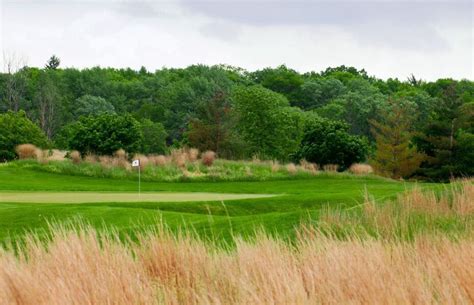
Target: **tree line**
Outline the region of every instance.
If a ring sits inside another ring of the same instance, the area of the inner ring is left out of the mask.
[[[180,69],[165,68],[155,71],[93,67],[88,69],[60,68],[60,59],[53,55],[43,68],[27,67],[10,68],[0,76],[0,159],[7,160],[15,158],[14,147],[28,132],[26,126],[31,126],[31,143],[63,149],[75,149],[83,153],[109,154],[120,148],[133,152],[150,153],[165,153],[169,148],[185,146],[214,151],[221,157],[235,159],[254,157],[296,162],[302,159],[320,164],[339,164],[342,170],[353,163],[368,161],[382,174],[396,178],[420,177],[435,180],[474,175],[474,82],[467,80],[439,79],[433,82],[422,81],[412,76],[406,80],[391,79],[383,80],[368,75],[366,71],[344,66],[329,68],[320,72],[299,73],[283,65],[251,72],[237,67],[222,65],[211,66],[195,65]]]

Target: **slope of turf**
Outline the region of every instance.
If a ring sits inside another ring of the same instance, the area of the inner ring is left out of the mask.
[[[62,204],[57,201],[49,203],[16,203],[1,199],[0,208],[0,240],[4,242],[11,238],[15,239],[26,231],[41,230],[47,227],[48,223],[81,220],[98,227],[113,227],[122,232],[133,232],[140,229],[152,227],[162,222],[173,229],[184,228],[192,228],[202,235],[218,238],[232,234],[250,234],[259,226],[283,235],[289,234],[293,227],[309,217],[315,218],[322,207],[349,208],[360,205],[366,192],[379,200],[396,196],[400,192],[412,187],[414,184],[384,179],[373,176],[363,177],[335,174],[321,174],[310,178],[269,181],[209,182],[142,182],[142,190],[146,192],[196,192],[246,194],[283,194],[276,197],[223,201],[163,202],[103,202],[99,199],[95,202]],[[136,181],[123,179],[113,179],[73,176],[45,172],[13,166],[0,166],[0,193],[41,191],[42,192],[136,192]]]

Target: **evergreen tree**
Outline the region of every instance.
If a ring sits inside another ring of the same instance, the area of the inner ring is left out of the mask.
[[[390,110],[383,110],[380,114],[381,120],[377,121],[371,119],[372,131],[375,138],[377,150],[371,162],[376,171],[381,174],[393,178],[398,179],[404,177],[408,177],[416,171],[425,157],[424,154],[418,152],[415,146],[411,143],[414,133],[411,128],[414,121],[413,113],[408,105],[393,100],[389,100]]]

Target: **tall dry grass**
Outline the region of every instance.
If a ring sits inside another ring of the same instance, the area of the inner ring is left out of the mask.
[[[326,228],[331,232],[338,232],[339,236],[360,232],[389,240],[406,240],[415,238],[417,234],[437,234],[448,230],[457,231],[461,233],[470,232],[474,233],[473,219],[474,215],[474,179],[464,179],[452,183],[443,190],[422,190],[418,185],[398,195],[396,199],[381,204],[367,194],[360,210],[354,209],[341,210],[328,208],[322,211],[320,218],[321,228]]]
[[[17,146],[16,146],[15,150],[19,157],[19,159],[36,159],[38,160],[42,158],[43,154],[41,149],[32,144],[21,144]]]
[[[373,173],[374,171],[371,165],[367,164],[357,163],[353,164],[349,167],[349,172],[350,172],[357,175],[365,175]]]
[[[167,233],[143,235],[138,243],[126,245],[112,237],[99,237],[92,229],[78,232],[57,231],[46,247],[32,237],[16,256],[10,251],[0,251],[0,304],[240,304],[471,304],[474,300],[474,244],[472,239],[453,241],[443,238],[421,237],[412,243],[400,242],[388,242],[374,239],[362,240],[355,237],[350,240],[342,241],[320,233],[316,230],[301,230],[295,245],[291,246],[277,239],[261,234],[253,241],[237,239],[235,248],[231,250],[219,250],[204,242],[188,236],[175,237]]]

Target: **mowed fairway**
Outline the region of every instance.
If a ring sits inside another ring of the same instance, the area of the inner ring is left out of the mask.
[[[52,223],[67,223],[79,221],[87,223],[97,228],[113,228],[121,234],[134,233],[153,228],[162,223],[173,230],[190,229],[203,236],[216,239],[229,238],[232,234],[242,235],[253,234],[256,229],[262,228],[284,237],[293,234],[293,229],[304,221],[317,221],[321,210],[326,208],[353,209],[360,206],[366,193],[381,201],[394,197],[405,190],[412,188],[416,184],[384,179],[374,176],[362,177],[340,174],[322,174],[309,178],[266,181],[212,182],[142,182],[142,196],[138,198],[136,180],[100,178],[68,175],[12,166],[0,166],[0,242],[7,242],[16,239],[31,231],[42,233]],[[421,187],[436,187],[436,185],[425,184]]]
[[[168,192],[152,193],[141,193],[140,195],[136,193],[114,192],[0,192],[0,202],[23,203],[62,203],[66,204],[73,203],[115,202],[175,202],[198,201],[221,201],[241,199],[260,198],[268,198],[276,195],[256,194],[233,194],[211,193],[194,192],[186,193],[177,192],[173,193]]]

